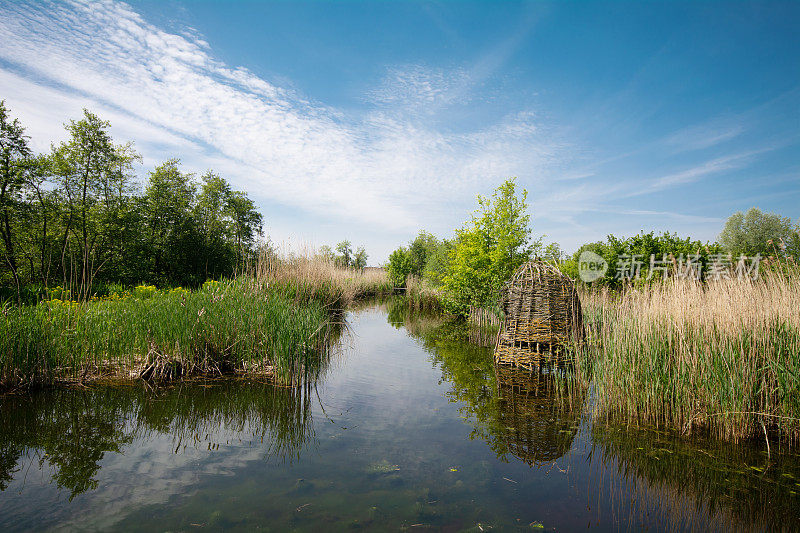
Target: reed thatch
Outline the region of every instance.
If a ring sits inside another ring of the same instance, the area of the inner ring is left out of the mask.
[[[564,348],[584,339],[581,304],[573,281],[554,266],[540,261],[531,261],[520,266],[506,285],[501,301],[505,318],[499,334],[495,352],[495,362],[506,364],[528,368],[550,365],[560,366],[573,363],[570,352]]]
[[[499,401],[499,426],[502,427],[503,439],[508,447],[509,452],[531,466],[536,466],[557,460],[568,452],[578,430],[581,411],[582,397],[570,397],[563,388],[559,388],[556,375],[540,372],[530,372],[523,369],[500,365],[496,365]]]

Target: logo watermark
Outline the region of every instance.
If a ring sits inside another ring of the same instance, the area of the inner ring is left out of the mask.
[[[589,250],[585,250],[580,255],[578,269],[580,279],[587,283],[594,281],[603,277],[608,269],[608,264],[603,257]]]
[[[617,258],[614,279],[628,281],[643,278],[650,280],[660,273],[662,278],[673,277],[680,279],[715,281],[732,279],[745,280],[758,280],[761,257],[759,253],[752,257],[742,255],[736,260],[729,254],[712,254],[704,258],[699,254],[681,254],[676,257],[672,254],[663,254],[660,259],[651,253],[648,262],[643,254],[620,254]],[[580,253],[578,269],[580,279],[588,283],[603,278],[609,268],[608,263],[599,255],[588,250]]]

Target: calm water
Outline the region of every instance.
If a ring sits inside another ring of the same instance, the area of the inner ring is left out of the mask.
[[[490,350],[468,342],[463,331],[434,318],[411,315],[384,303],[350,314],[351,334],[318,383],[303,389],[277,388],[257,382],[225,381],[190,383],[155,391],[136,385],[53,391],[0,399],[0,530],[53,529],[175,531],[234,530],[316,531],[345,530],[578,530],[767,529],[800,530],[800,461],[796,455],[781,454],[774,443],[769,457],[764,445],[733,446],[699,440],[688,441],[650,430],[591,426],[581,397],[568,400],[547,376],[532,382],[512,373],[495,374]]]

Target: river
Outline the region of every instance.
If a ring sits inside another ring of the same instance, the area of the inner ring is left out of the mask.
[[[228,379],[193,381],[155,389],[140,383],[56,389],[0,398],[0,530],[264,531],[437,530],[441,531],[712,530],[800,530],[800,457],[774,447],[768,452],[764,443],[732,445],[695,437],[688,439],[652,429],[592,424],[583,394],[567,394],[552,375],[535,378],[493,367],[490,349],[469,341],[469,333],[436,317],[411,314],[392,301],[372,304],[348,314],[348,330],[318,381],[299,388],[280,388],[254,380]]]

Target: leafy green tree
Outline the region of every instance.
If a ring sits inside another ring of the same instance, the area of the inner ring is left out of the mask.
[[[579,279],[578,263],[580,255],[585,251],[590,251],[602,257],[608,264],[608,269],[602,278],[591,283],[595,286],[606,286],[617,289],[624,285],[625,280],[619,271],[627,269],[632,273],[638,270],[638,276],[631,275],[639,284],[649,280],[662,278],[664,274],[662,268],[667,268],[671,272],[681,259],[686,260],[691,256],[695,256],[702,272],[707,272],[709,261],[723,252],[721,246],[715,243],[706,243],[686,237],[682,238],[675,234],[665,233],[658,235],[653,232],[646,233],[642,232],[624,239],[611,235],[604,241],[585,244],[578,249],[572,257],[559,265],[562,271],[575,279]],[[651,272],[651,257],[653,258],[655,269]],[[662,264],[665,260],[669,264]]]
[[[359,246],[354,256],[353,261],[353,267],[361,271],[363,271],[367,264],[368,256],[364,247],[363,246]]]
[[[148,259],[150,266],[148,279],[185,284],[201,280],[193,280],[193,275],[185,272],[192,262],[190,255],[197,252],[196,243],[200,240],[192,210],[195,202],[196,190],[191,174],[181,173],[178,159],[170,159],[155,168],[150,174],[144,196],[144,210],[146,219]],[[187,239],[187,233],[192,233],[193,238]]]
[[[753,206],[746,213],[738,212],[729,217],[719,237],[719,241],[726,250],[734,254],[771,256],[775,254],[788,255],[800,260],[800,247],[796,244],[799,240],[800,225],[793,225],[791,219],[772,213],[765,213]]]
[[[443,239],[437,243],[436,248],[429,252],[423,276],[423,278],[435,287],[441,287],[445,276],[450,268],[450,261],[453,247],[453,243],[447,239]]]
[[[563,258],[564,254],[560,247],[559,243],[549,243],[544,249],[542,255],[543,260],[558,264]]]
[[[405,286],[406,280],[411,271],[411,266],[407,249],[403,247],[400,247],[392,252],[389,257],[389,261],[386,267],[389,279],[393,287],[399,288]]]
[[[340,253],[339,254],[336,259],[337,264],[344,268],[349,268],[352,264],[353,255],[352,244],[348,239],[337,244],[336,250]]]
[[[231,191],[230,187],[226,180],[210,171],[201,177],[201,185],[195,208],[195,214],[203,241],[202,255],[204,264],[203,271],[204,278],[216,278],[228,272],[232,272],[235,266],[235,251],[227,245],[232,236],[230,213],[227,206]]]
[[[129,145],[115,146],[109,134],[110,123],[102,120],[88,110],[84,110],[84,116],[81,120],[69,122],[66,126],[70,138],[52,151],[52,167],[64,205],[63,214],[63,235],[61,257],[69,261],[62,265],[65,284],[77,286],[78,294],[84,297],[90,293],[94,277],[109,259],[108,254],[112,250],[123,197],[130,193],[130,182],[132,178],[132,163],[137,157]]]
[[[122,283],[128,285],[139,282],[200,284],[204,279],[234,274],[262,243],[257,242],[262,235],[262,216],[245,193],[233,190],[223,178],[211,172],[203,176],[199,193],[191,175],[180,172],[178,160],[167,160],[150,174],[144,193],[140,192],[133,176],[133,164],[140,159],[130,144],[116,145],[109,134],[110,124],[85,109],[82,118],[67,123],[68,139],[52,149],[48,155],[34,155],[29,148],[22,124],[10,118],[4,102],[0,102],[0,283],[0,296],[8,297],[11,286],[19,302],[23,293],[30,302],[38,297],[37,282],[46,288],[56,278],[77,297],[89,297],[95,284]]]
[[[423,230],[418,235],[409,245],[408,250],[408,257],[410,270],[410,274],[420,277],[422,277],[429,258],[435,251],[438,246],[438,239],[433,235]]]
[[[28,161],[32,154],[28,146],[28,138],[24,133],[24,129],[17,119],[10,118],[4,101],[0,101],[0,215],[2,219],[0,223],[0,236],[3,242],[3,254],[6,265],[9,269],[17,292],[17,299],[19,300],[21,283],[18,263],[16,226],[15,222],[20,221],[23,204],[23,195],[26,184],[26,171],[28,167]]]
[[[318,254],[327,261],[331,262],[335,262],[335,253],[332,248],[328,245],[324,245],[320,247]]]
[[[478,197],[479,206],[465,226],[457,231],[450,261],[450,268],[443,280],[447,305],[455,312],[466,313],[470,306],[484,307],[494,305],[497,301],[501,287],[521,264],[529,259],[532,245],[531,238],[530,218],[527,212],[527,192],[523,190],[518,197],[514,179],[509,179],[496,189],[491,198]]]
[[[231,220],[236,254],[237,268],[241,270],[258,237],[263,236],[263,218],[261,214],[256,208],[254,202],[248,198],[244,192],[232,190],[227,199],[227,207]]]

